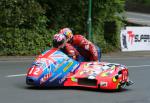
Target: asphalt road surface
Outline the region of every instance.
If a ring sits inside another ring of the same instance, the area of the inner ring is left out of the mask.
[[[142,56],[137,55],[134,53],[129,55],[128,53],[122,55],[118,53],[113,56],[109,55],[106,55],[103,57],[103,61],[113,62],[117,63],[121,63],[126,65],[129,67],[130,77],[135,83],[130,87],[119,92],[110,91],[94,90],[87,89],[81,88],[54,88],[40,89],[32,88],[28,87],[25,83],[25,74],[32,61],[33,61],[33,58],[27,58],[17,57],[19,58],[14,57],[8,58],[6,57],[0,58],[0,103],[150,103],[150,72],[150,53],[146,55],[140,55]]]
[[[150,14],[139,13],[131,12],[126,12],[127,21],[134,23],[143,25],[148,26],[150,26]]]

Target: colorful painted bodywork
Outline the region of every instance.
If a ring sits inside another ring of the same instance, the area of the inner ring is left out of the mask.
[[[109,89],[117,89],[123,85],[128,81],[128,69],[123,65],[114,63],[98,62],[78,62],[68,57],[68,56],[57,49],[55,48],[54,48],[47,51],[40,55],[36,59],[32,65],[29,69],[27,73],[26,82],[29,86],[30,85],[41,87],[61,86],[79,86],[92,88]]]

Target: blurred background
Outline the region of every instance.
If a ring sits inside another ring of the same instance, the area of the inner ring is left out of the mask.
[[[150,0],[126,0],[125,9],[126,11],[130,11],[144,13],[150,13],[150,9],[149,11],[150,7]]]
[[[140,25],[135,22],[131,22],[127,21],[128,15],[126,15],[127,10],[129,12],[150,13],[149,9],[150,7],[150,0],[56,0],[15,0],[0,0],[0,55],[36,55],[51,47],[52,36],[59,31],[62,27],[68,27],[72,29],[74,34],[78,33],[83,35],[89,39],[97,45],[102,48],[102,52],[107,53],[107,52],[118,51],[120,50],[120,29],[128,25]],[[91,27],[91,33],[88,32]],[[91,23],[91,26],[88,25]],[[88,20],[91,19],[91,21]]]

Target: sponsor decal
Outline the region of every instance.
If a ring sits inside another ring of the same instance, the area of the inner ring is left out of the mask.
[[[127,81],[128,77],[128,71],[126,70],[122,70],[122,79],[123,81]]]
[[[135,34],[134,31],[127,31],[128,36],[128,40],[131,44],[132,46],[134,41],[134,43],[139,42],[150,42],[150,34]]]
[[[100,87],[101,86],[107,87],[108,86],[108,82],[101,81],[100,83]]]
[[[48,81],[51,82],[55,80],[61,75],[63,74],[61,73],[58,74],[53,78]]]
[[[54,70],[55,73],[65,62],[69,59],[67,58],[59,64]]]
[[[39,58],[35,61],[34,65],[40,67],[44,69],[42,70],[49,68],[51,70],[53,68],[55,68],[56,64],[57,63],[55,63],[50,60],[46,58]]]
[[[104,66],[103,69],[103,70],[107,70],[109,71],[104,71],[101,75],[101,77],[106,77],[113,73],[116,67],[116,65],[114,64],[108,64]]]
[[[110,72],[105,72],[101,74],[101,77],[106,77],[110,75]]]
[[[107,65],[104,65],[102,68],[103,72],[105,70],[107,70],[111,68]]]
[[[67,79],[67,75],[65,76],[60,80],[59,79],[59,84],[61,84]]]
[[[74,72],[76,70],[79,65],[80,64],[76,64],[71,71],[72,72]]]
[[[116,66],[114,65],[109,69],[114,70]]]
[[[116,82],[117,80],[114,76],[112,79],[113,82]]]
[[[72,66],[73,62],[70,62],[63,70],[63,72],[65,72],[69,69],[68,68]]]
[[[85,70],[84,70],[79,73],[81,75],[89,75],[93,73],[93,71],[89,69]]]
[[[97,77],[96,76],[102,71],[100,71],[89,69],[85,70],[84,70],[79,73],[80,75],[84,75],[88,76],[89,79],[93,79]]]
[[[150,42],[150,35],[146,34],[141,34],[143,35],[135,35],[135,42]]]
[[[79,74],[82,75],[87,73],[85,71],[81,71]]]
[[[88,67],[88,69],[92,69],[94,71],[101,72],[102,71],[101,67],[102,69],[102,65],[98,64],[98,62],[91,62],[83,65],[83,67],[85,71]]]
[[[40,84],[42,84],[48,80],[51,76],[53,74],[50,73],[48,74],[46,74],[42,79],[41,77]]]
[[[141,51],[150,50],[150,27],[127,27],[123,30],[121,30],[121,43],[122,51]]]
[[[73,75],[71,78],[71,81],[76,82],[77,82],[77,80]]]
[[[114,64],[108,63],[102,66],[103,71],[106,70],[114,70],[116,66],[119,66],[119,64]]]
[[[127,31],[128,36],[128,40],[131,44],[132,46],[133,42],[135,35],[133,32],[134,31]]]
[[[88,63],[86,64],[84,64],[83,68],[88,68],[89,67]]]
[[[87,78],[90,79],[95,79],[97,77],[95,75],[91,75]]]

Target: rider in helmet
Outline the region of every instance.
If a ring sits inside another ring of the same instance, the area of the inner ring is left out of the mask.
[[[66,37],[63,35],[59,34],[55,34],[53,37],[53,42],[52,40],[53,47],[57,48],[61,49],[59,48],[64,48],[66,41]]]
[[[66,42],[66,38],[65,35],[58,33],[60,34],[55,34],[53,37],[53,43],[52,41],[53,47],[54,47],[59,49],[65,53],[70,57],[71,57],[76,60],[77,60],[79,56],[79,52],[70,44]]]
[[[70,43],[73,47],[74,46],[85,59],[87,61],[100,61],[101,57],[101,55],[100,48],[99,48],[93,44],[93,43],[89,41],[83,36],[79,34],[73,35],[73,34],[70,28],[64,28],[62,29],[58,32],[64,35],[65,35],[66,39],[66,42]]]
[[[64,28],[62,29],[58,32],[64,35],[65,35],[66,39],[69,41],[73,38],[73,34],[71,29],[69,28]]]

